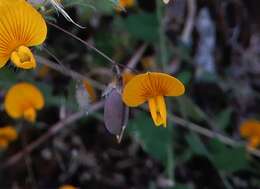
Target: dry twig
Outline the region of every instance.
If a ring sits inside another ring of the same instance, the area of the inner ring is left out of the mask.
[[[26,155],[34,150],[48,140],[53,136],[59,132],[64,128],[69,125],[78,120],[84,116],[87,116],[85,111],[80,111],[71,115],[66,119],[62,120],[55,124],[44,134],[41,137],[29,144],[22,150],[18,152],[9,158],[7,160],[5,163],[3,163],[1,168],[6,168],[16,164],[17,163]],[[97,111],[103,107],[103,101],[101,101],[96,103],[91,106],[88,112],[89,113],[88,115],[96,111]]]

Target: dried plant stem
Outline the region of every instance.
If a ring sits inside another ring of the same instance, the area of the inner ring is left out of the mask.
[[[56,71],[68,76],[77,81],[80,80],[85,80],[87,81],[96,88],[101,89],[99,90],[104,90],[106,86],[78,72],[77,72],[65,67],[64,65],[56,56],[52,55],[55,60],[58,64],[45,58],[41,56],[36,56],[37,62],[50,68]],[[144,44],[139,47],[131,58],[128,62],[124,69],[124,71],[133,71],[136,72],[134,73],[139,72],[135,70],[135,68],[143,54],[147,47],[147,44]]]
[[[48,24],[65,33],[75,39],[83,44],[88,48],[92,50],[93,50],[106,59],[111,63],[113,64],[117,64],[116,62],[107,55],[92,45],[78,37],[70,32],[55,24],[50,22],[48,22]]]
[[[85,111],[81,111],[76,113],[75,113],[70,116],[66,119],[61,121],[54,125],[43,135],[38,139],[30,144],[24,149],[10,157],[7,161],[2,164],[1,168],[7,168],[19,162],[26,154],[30,153],[54,135],[58,133],[60,131],[66,126],[78,120],[85,115]],[[233,147],[237,147],[244,146],[244,143],[239,142],[221,134],[212,131],[194,123],[185,120],[177,116],[173,115],[169,115],[169,120],[178,124],[178,125],[204,136],[208,137],[209,138],[214,138],[225,144]],[[102,108],[104,104],[103,101],[102,101],[95,104],[90,107],[89,112],[90,113],[97,111]],[[250,154],[254,155],[259,158],[260,158],[260,151],[256,149],[251,148],[247,148],[247,150]]]
[[[216,139],[223,143],[232,147],[241,147],[245,146],[245,143],[234,140],[229,137],[215,132],[201,126],[191,122],[183,119],[177,116],[170,115],[169,117],[170,121],[177,123],[180,126],[188,129],[201,135],[205,136],[209,138]],[[260,150],[255,149],[250,147],[246,147],[247,150],[250,154],[255,155],[255,156],[260,158]]]
[[[29,180],[30,183],[32,188],[33,189],[37,188],[37,184],[34,174],[32,166],[32,160],[30,154],[26,154],[24,157],[25,162],[27,169]],[[23,133],[21,137],[22,143],[23,148],[26,148],[27,144],[25,133]]]
[[[30,153],[38,147],[48,140],[53,136],[59,132],[68,125],[69,125],[78,120],[84,116],[87,116],[85,111],[80,111],[71,115],[66,119],[62,120],[51,127],[50,128],[48,131],[39,138],[26,146],[24,149],[15,154],[9,158],[8,158],[6,162],[2,164],[1,169],[6,168],[11,166],[17,163],[21,160],[22,160],[24,156]],[[92,105],[88,111],[89,115],[94,112],[97,111],[103,107],[103,100]]]
[[[167,63],[167,54],[166,39],[164,29],[164,25],[162,19],[163,21],[163,14],[162,10],[163,8],[161,0],[156,0],[156,7],[157,19],[159,23],[159,27],[158,31],[159,37],[159,43],[160,61],[162,66],[162,70],[165,71],[166,71]]]
[[[125,66],[124,71],[128,71],[126,70],[137,72],[139,72],[135,70],[135,66],[136,67],[138,63],[145,51],[147,47],[147,44],[143,44],[143,45],[140,46],[142,47],[139,47],[131,58],[128,62],[126,68]]]
[[[204,128],[204,127],[189,121],[179,117],[175,115],[169,114],[169,121],[176,123],[177,123],[177,126],[180,126],[190,130],[194,132],[209,138],[216,139],[223,143],[232,147],[245,147],[247,151],[251,154],[256,156],[256,157],[260,158],[260,150],[245,146],[245,143],[234,140],[229,137],[206,128]],[[147,106],[146,108],[142,108],[143,110],[148,111]]]
[[[40,56],[36,56],[37,62],[41,64],[45,65],[59,72],[72,78],[77,81],[80,80],[85,80],[89,82],[92,85],[101,90],[103,90],[105,87],[106,86],[96,81],[81,74],[77,72],[65,67],[66,66],[60,66],[60,65],[53,62],[47,59]]]
[[[186,21],[184,28],[182,32],[181,38],[182,42],[186,43],[184,44],[189,44],[190,40],[194,25],[194,21],[196,13],[196,0],[186,0],[188,9],[188,13]]]
[[[47,23],[52,26],[61,31],[70,36],[76,40],[80,42],[86,46],[88,48],[94,51],[103,57],[110,63],[114,66],[117,67],[117,66],[120,67],[124,68],[127,67],[126,65],[118,63],[111,58],[103,52],[98,49],[86,41],[85,41],[82,39],[78,37],[72,33],[53,23],[49,22]],[[133,68],[132,70],[135,72],[135,71]],[[127,68],[130,69],[132,68]]]

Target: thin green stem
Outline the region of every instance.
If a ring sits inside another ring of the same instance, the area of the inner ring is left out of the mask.
[[[168,178],[172,181],[174,181],[174,154],[173,149],[173,145],[172,141],[169,145],[167,153],[167,174]]]
[[[157,18],[159,25],[158,31],[159,37],[159,43],[160,61],[162,66],[162,70],[165,71],[166,71],[167,65],[167,51],[166,42],[166,38],[164,30],[163,21],[162,23],[163,15],[163,5],[161,0],[156,0],[156,8]]]

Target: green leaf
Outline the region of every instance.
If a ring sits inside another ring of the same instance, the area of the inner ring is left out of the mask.
[[[189,189],[189,187],[182,184],[177,184],[172,188],[175,189]]]
[[[132,35],[138,39],[143,40],[149,42],[156,42],[158,39],[158,29],[159,25],[155,14],[143,13],[139,13],[130,16],[126,18],[125,23],[125,27],[131,35]]]
[[[215,166],[219,169],[223,171],[232,172],[239,171],[239,170],[247,168],[249,166],[248,161],[246,158],[246,152],[245,148],[242,147],[230,148],[226,146],[222,143],[216,140],[212,140],[209,145],[211,154],[212,156],[212,160]]]
[[[7,68],[2,68],[0,71],[0,87],[3,89],[7,90],[10,86],[18,81],[18,79],[17,79],[15,71]]]
[[[230,108],[228,108],[224,110],[219,113],[216,118],[216,122],[219,128],[221,128],[223,130],[227,128],[230,122],[232,113],[233,113],[233,110]]]
[[[198,135],[194,133],[190,133],[190,134],[186,136],[186,140],[190,147],[193,152],[194,153],[198,155],[201,155],[209,157],[209,153],[206,147]]]
[[[111,14],[115,11],[115,7],[117,4],[116,0],[93,0],[89,2],[89,5],[93,7],[95,7],[95,9],[99,12],[101,12],[105,14]],[[84,11],[88,11],[90,10],[86,10]]]
[[[172,141],[172,137],[169,126],[167,128],[161,127],[156,127],[147,113],[140,113],[138,116],[129,123],[128,130],[132,136],[133,135],[140,142],[144,150],[148,153],[153,157],[161,161],[166,164],[168,150],[170,146]]]
[[[186,85],[190,82],[192,75],[190,71],[184,71],[180,73],[177,78],[183,82],[184,84],[185,85]]]
[[[206,116],[204,112],[189,98],[186,96],[185,96],[178,97],[178,100],[180,108],[182,108],[183,114],[184,112],[186,116],[187,114],[187,117],[192,119],[196,121],[201,121],[206,120]]]

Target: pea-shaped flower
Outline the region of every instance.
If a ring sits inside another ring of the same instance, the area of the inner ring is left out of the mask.
[[[135,0],[119,0],[119,6],[123,8],[129,8],[134,6],[135,2]]]
[[[124,89],[123,94],[123,100],[128,106],[132,107],[136,107],[142,104],[147,101],[148,101],[150,112],[154,122],[156,126],[162,125],[166,128],[167,118],[167,111],[164,96],[179,96],[183,94],[185,90],[184,85],[177,79],[167,74],[153,72],[149,72],[144,74],[140,74],[136,76],[127,83]]]
[[[246,138],[248,142],[247,144],[249,147],[256,148],[260,146],[260,122],[256,120],[250,119],[243,122],[240,127],[240,135],[245,138]]]
[[[10,126],[5,126],[0,128],[0,149],[4,149],[8,147],[9,143],[17,139],[18,135],[16,129],[14,127]]]
[[[58,188],[60,189],[77,189],[77,188],[71,185],[64,185],[60,187]]]
[[[47,27],[44,19],[41,14],[34,9],[31,4],[28,3],[24,0],[0,0],[0,68],[4,66],[10,58],[14,65],[20,68],[27,69],[36,68],[36,62],[34,57],[29,47],[39,45],[43,43],[46,38],[47,32]]]
[[[37,113],[36,111],[42,109],[44,105],[44,98],[41,92],[38,88],[33,85],[28,83],[23,82],[17,84],[10,88],[5,97],[4,106],[5,109],[8,115],[14,119],[23,118],[28,121],[33,123],[36,119]]]

